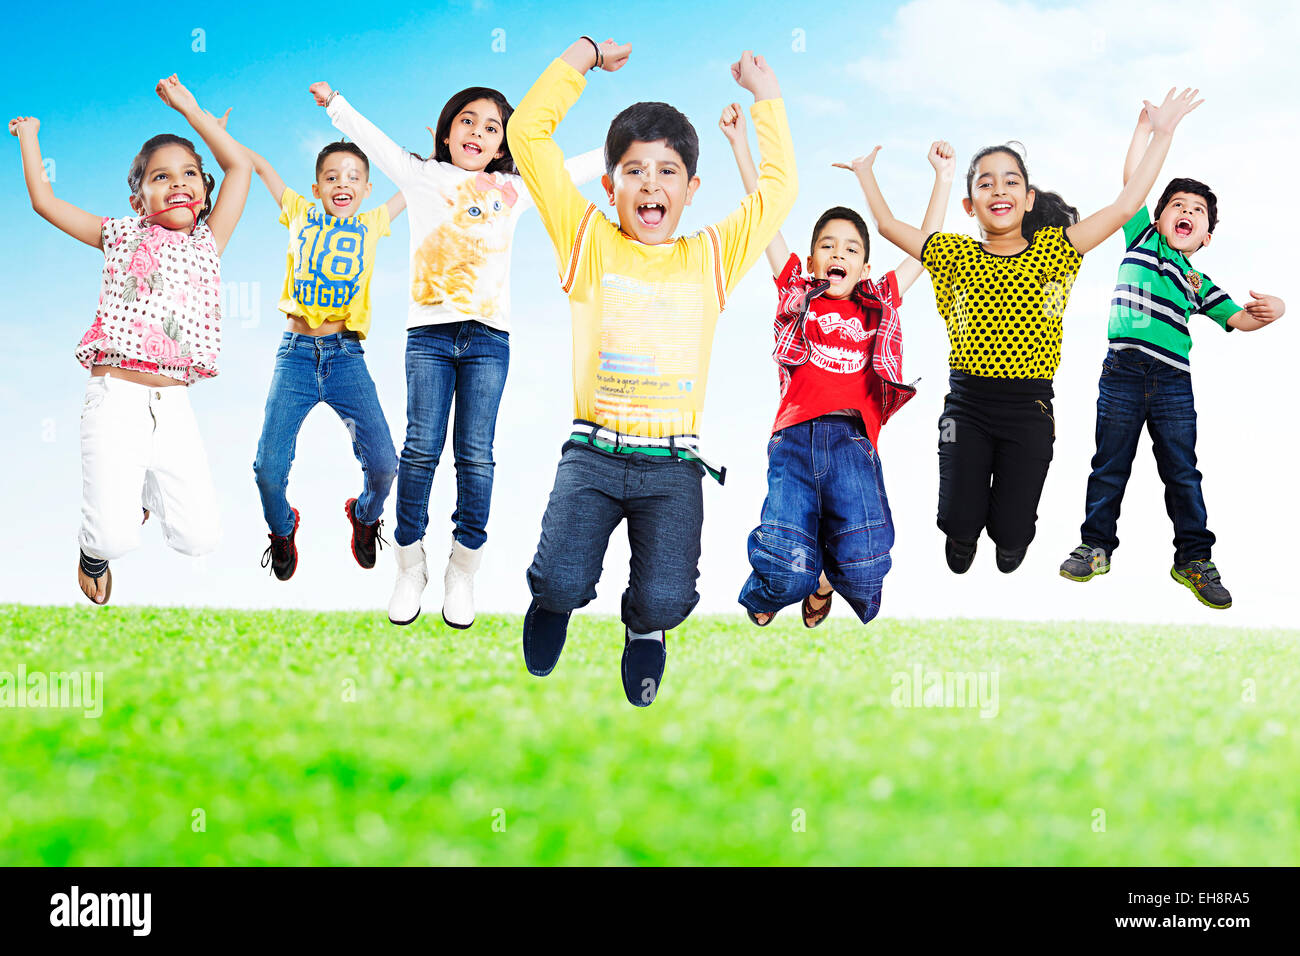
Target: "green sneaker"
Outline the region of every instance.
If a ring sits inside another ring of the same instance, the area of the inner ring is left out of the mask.
[[[1191,590],[1202,604],[1215,609],[1225,609],[1230,607],[1232,602],[1230,592],[1222,585],[1220,573],[1211,560],[1195,560],[1181,568],[1175,566],[1171,568],[1171,577]]]
[[[1060,575],[1073,581],[1084,582],[1109,571],[1110,562],[1108,557],[1102,549],[1089,547],[1085,544],[1081,544],[1073,550],[1060,567]]]

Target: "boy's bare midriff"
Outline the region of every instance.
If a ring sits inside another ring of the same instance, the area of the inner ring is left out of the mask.
[[[185,386],[187,383],[161,374],[146,372],[106,365],[94,365],[91,370],[92,377],[100,377],[105,376],[117,378],[126,381],[151,387]]]
[[[288,315],[287,330],[294,333],[317,337],[344,332],[346,328],[346,320],[336,320],[323,322],[319,327],[313,328],[300,316]]]

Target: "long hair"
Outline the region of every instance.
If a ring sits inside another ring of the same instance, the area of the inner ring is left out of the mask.
[[[157,150],[168,145],[180,145],[191,153],[197,166],[205,188],[205,204],[195,215],[195,226],[203,222],[210,213],[212,206],[212,197],[215,190],[215,179],[211,174],[204,171],[201,157],[190,140],[173,134],[159,134],[146,141],[132,162],[128,172],[127,183],[132,195],[140,199],[143,205],[143,180],[150,159]]]
[[[1035,193],[1034,207],[1024,213],[1021,230],[1025,239],[1031,242],[1037,230],[1048,227],[1067,227],[1079,222],[1078,209],[1068,204],[1060,194],[1031,185],[1024,158],[1020,152],[1014,148],[1013,144],[1024,148],[1022,143],[1011,141],[1007,143],[986,147],[975,154],[970,163],[966,178],[967,199],[972,199],[972,184],[980,162],[985,157],[994,153],[1003,153],[1013,158],[1018,167],[1026,187],[1026,192],[1032,189]]]
[[[414,153],[418,158],[425,158],[448,163],[452,162],[450,150],[445,141],[449,136],[452,123],[468,104],[483,99],[492,101],[500,111],[502,123],[502,140],[499,148],[503,155],[499,158],[495,158],[484,168],[487,173],[499,172],[516,175],[517,171],[505,133],[513,108],[503,94],[493,88],[479,87],[470,87],[459,92],[450,98],[441,111],[434,133],[435,146],[433,154],[426,158]]]

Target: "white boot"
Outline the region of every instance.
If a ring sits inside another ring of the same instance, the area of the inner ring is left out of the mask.
[[[483,548],[470,550],[454,539],[444,579],[445,593],[442,619],[450,626],[458,629],[468,629],[474,620],[473,578],[481,563]]]
[[[417,541],[407,546],[395,545],[395,553],[398,573],[388,608],[389,619],[393,624],[402,625],[411,624],[420,613],[422,594],[429,578],[422,541]]]

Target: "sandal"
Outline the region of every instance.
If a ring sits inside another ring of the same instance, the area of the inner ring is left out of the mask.
[[[766,621],[760,622],[757,618],[757,613],[747,608],[746,609],[747,615],[752,623],[759,627],[764,627],[771,623],[775,617],[777,612],[771,612]],[[763,614],[768,612],[759,612]]]
[[[824,594],[816,591],[804,599],[802,606],[803,624],[808,628],[814,628],[820,625],[830,613],[831,605],[834,592],[833,587]],[[816,609],[811,606],[810,601],[812,597],[824,598],[824,603]]]
[[[97,601],[89,595],[85,595],[89,601],[97,606],[107,605],[111,597],[112,585],[112,573],[106,560],[100,561],[90,558],[82,552],[79,562],[79,570],[89,578],[96,581],[107,575],[103,602]]]

